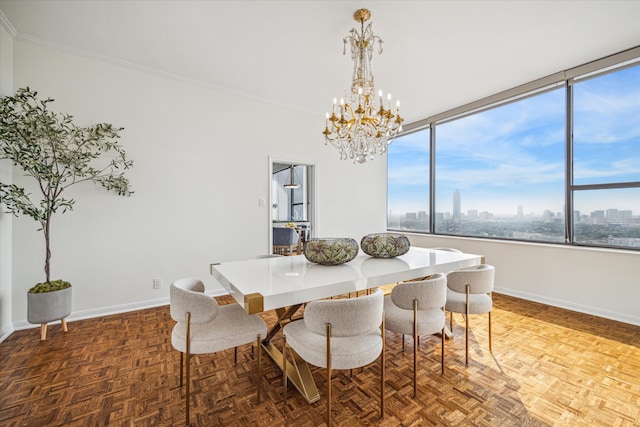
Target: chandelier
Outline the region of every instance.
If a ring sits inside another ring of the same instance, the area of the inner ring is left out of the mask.
[[[352,28],[349,35],[343,39],[343,55],[346,54],[346,46],[350,43],[352,60],[354,61],[353,77],[350,94],[338,100],[334,98],[333,102],[332,113],[326,115],[326,126],[323,132],[326,146],[330,143],[339,150],[341,159],[353,159],[354,163],[365,163],[368,159],[373,160],[375,154],[385,154],[388,145],[402,128],[403,119],[399,116],[399,100],[396,104],[394,115],[391,110],[391,94],[386,95],[386,109],[382,90],[378,92],[379,106],[376,102],[374,80],[370,63],[375,43],[378,42],[378,54],[382,53],[382,40],[377,36],[373,34],[370,22],[365,28],[364,23],[372,16],[368,9],[358,9],[352,17],[361,24],[360,33],[356,28]]]

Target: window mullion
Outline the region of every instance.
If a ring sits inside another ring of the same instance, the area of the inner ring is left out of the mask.
[[[573,193],[572,189],[573,181],[573,86],[567,81],[565,86],[566,94],[565,141],[565,243],[572,244],[574,240],[574,226]]]
[[[429,152],[429,159],[430,163],[429,170],[429,224],[429,233],[435,234],[435,188],[436,152],[436,128],[435,123],[432,123],[430,127]]]

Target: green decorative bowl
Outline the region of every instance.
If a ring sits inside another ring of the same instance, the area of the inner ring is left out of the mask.
[[[305,244],[303,253],[307,260],[311,262],[323,265],[339,265],[353,260],[357,255],[359,250],[357,242],[353,239],[349,238],[311,238]]]
[[[410,248],[410,240],[405,236],[400,234],[390,233],[375,233],[364,236],[361,241],[361,249],[368,255],[378,258],[392,258],[406,254]]]

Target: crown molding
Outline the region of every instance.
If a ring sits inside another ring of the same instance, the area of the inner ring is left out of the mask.
[[[203,88],[250,100],[273,105],[290,110],[299,111],[316,115],[316,112],[305,110],[297,110],[289,105],[276,102],[241,91],[193,79],[177,74],[145,66],[89,51],[72,47],[68,45],[54,42],[33,36],[16,32],[16,31],[7,19],[7,23],[13,30],[13,36],[15,41],[53,49],[75,55],[87,57],[95,60],[115,65],[137,71],[157,76],[189,85]],[[0,10],[0,18],[3,16]]]
[[[4,13],[0,9],[0,26],[4,28],[11,36],[13,38],[15,38],[18,33],[14,26],[13,26]]]

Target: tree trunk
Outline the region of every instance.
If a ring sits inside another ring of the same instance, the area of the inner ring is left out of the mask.
[[[45,264],[44,268],[46,277],[46,282],[50,284],[50,260],[51,256],[50,243],[50,230],[51,212],[47,212],[47,217],[43,225],[43,229],[45,237],[45,246],[46,250],[45,257]]]

